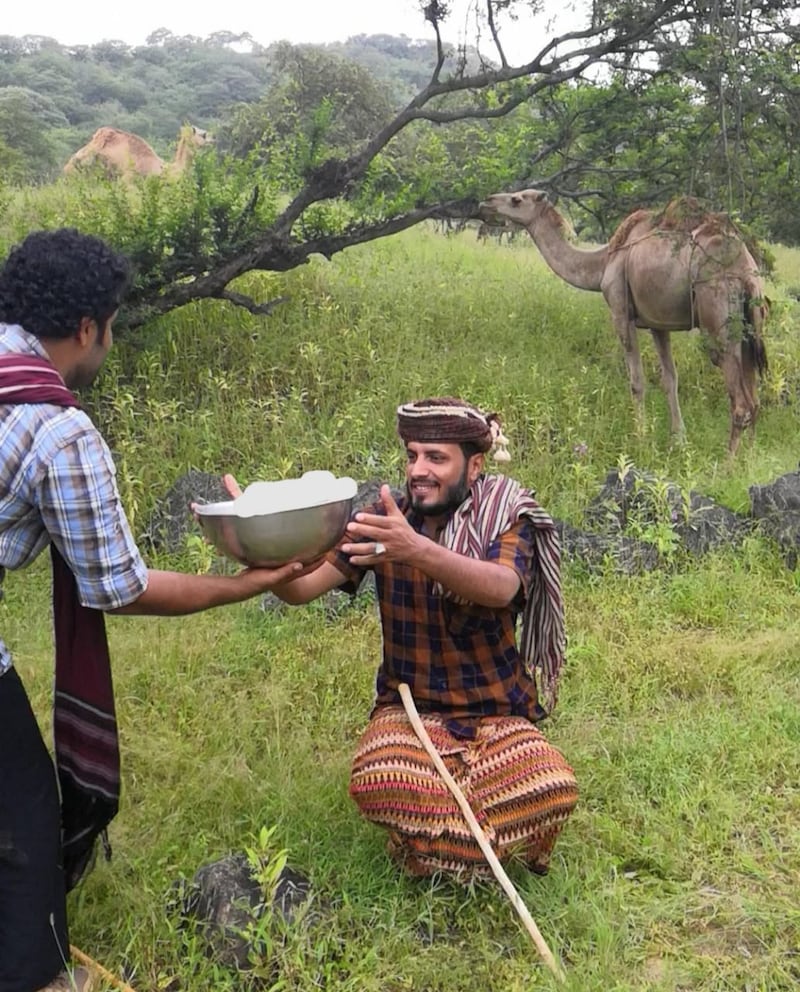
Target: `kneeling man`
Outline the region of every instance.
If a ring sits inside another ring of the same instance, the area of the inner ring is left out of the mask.
[[[560,580],[560,551],[555,525],[529,492],[507,476],[484,474],[484,459],[490,449],[507,456],[499,419],[463,401],[447,397],[408,403],[398,409],[398,431],[407,451],[406,496],[397,503],[384,485],[378,503],[355,514],[342,541],[315,571],[273,588],[288,603],[306,603],[337,586],[354,593],[368,570],[374,571],[383,637],[383,658],[377,674],[375,704],[353,761],[350,793],[365,817],[389,831],[389,852],[413,875],[449,872],[464,880],[491,872],[456,802],[415,733],[400,701],[398,685],[408,684],[428,734],[468,801],[500,861],[518,858],[539,874],[546,871],[555,840],[578,800],[574,771],[534,724],[554,707],[565,642]],[[515,627],[522,616],[519,647]]]

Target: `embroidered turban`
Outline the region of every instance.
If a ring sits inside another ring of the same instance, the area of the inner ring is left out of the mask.
[[[502,433],[499,416],[494,413],[486,414],[473,405],[451,396],[416,401],[401,405],[397,410],[399,436],[404,441],[457,443],[468,442],[473,444],[482,452],[487,452],[494,448],[496,461],[508,461],[506,449],[507,440]]]

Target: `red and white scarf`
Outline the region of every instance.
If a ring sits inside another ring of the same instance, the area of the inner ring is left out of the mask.
[[[111,670],[103,612],[85,607],[80,602],[75,578],[55,545],[51,543],[53,578],[53,612],[55,632],[55,688],[53,728],[62,817],[62,854],[66,891],[72,889],[94,863],[95,842],[99,835],[110,858],[106,828],[118,811],[120,788],[120,762]],[[65,408],[80,406],[51,362],[35,355],[0,355],[0,404],[52,404]]]

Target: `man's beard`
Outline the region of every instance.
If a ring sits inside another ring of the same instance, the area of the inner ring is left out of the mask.
[[[412,492],[410,483],[406,483],[407,495],[412,509],[424,516],[439,516],[451,512],[460,506],[469,494],[469,486],[467,482],[467,466],[465,465],[461,478],[455,483],[449,486],[444,490],[442,499],[436,503],[425,503],[417,499]]]

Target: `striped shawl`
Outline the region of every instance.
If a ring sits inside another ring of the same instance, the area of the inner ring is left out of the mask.
[[[469,496],[448,521],[442,540],[443,544],[457,553],[477,559],[484,558],[491,543],[523,517],[531,521],[534,529],[532,576],[523,610],[519,646],[520,655],[529,675],[538,679],[540,702],[547,713],[551,713],[557,702],[558,684],[566,650],[566,641],[560,573],[560,543],[554,522],[536,501],[531,490],[524,489],[514,480],[500,475],[482,475],[473,486]],[[439,593],[461,603],[467,602],[437,585]]]

